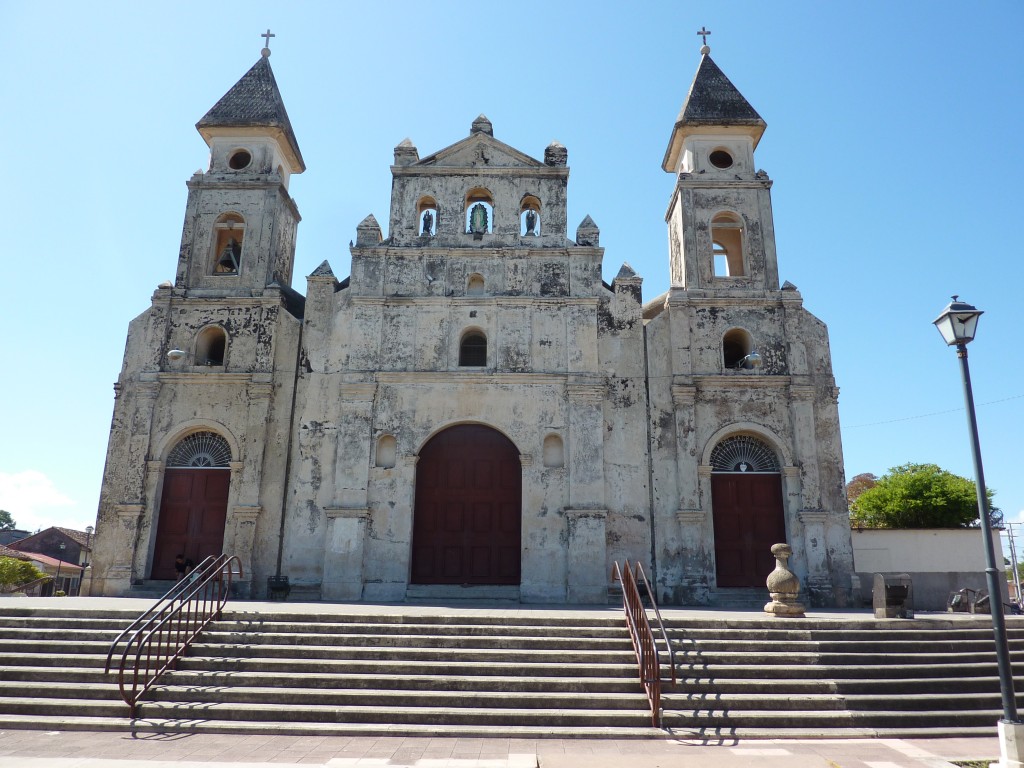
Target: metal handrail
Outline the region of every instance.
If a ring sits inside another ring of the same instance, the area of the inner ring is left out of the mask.
[[[618,562],[613,562],[612,578],[620,583],[623,595],[623,607],[634,650],[638,663],[640,678],[648,697],[654,727],[661,728],[661,680],[658,651],[646,612],[641,599],[634,574],[627,559],[620,570]]]
[[[115,655],[121,649],[116,668],[121,698],[129,705],[130,717],[135,718],[138,700],[166,671],[173,669],[178,659],[201,632],[220,615],[229,595],[233,577],[242,575],[241,562],[237,556],[223,554],[208,557],[114,639],[107,656],[104,672],[111,673]]]
[[[671,680],[673,685],[677,683],[676,672],[676,663],[674,651],[668,637],[666,629],[653,591],[640,562],[638,560],[635,564],[635,575],[640,577],[647,593],[650,604],[654,612],[660,632],[668,652],[671,668]]]

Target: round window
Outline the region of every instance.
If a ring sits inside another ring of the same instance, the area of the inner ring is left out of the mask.
[[[733,162],[733,159],[730,153],[721,149],[711,151],[709,158],[710,162],[717,168],[722,169],[726,169],[732,166]]]
[[[252,158],[250,152],[243,150],[238,150],[231,155],[228,162],[230,169],[239,170],[246,168],[250,163]]]

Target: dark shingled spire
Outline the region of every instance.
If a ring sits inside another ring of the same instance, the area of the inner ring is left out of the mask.
[[[714,62],[709,55],[703,55],[698,69],[677,119],[677,124],[702,125],[746,125],[766,127],[766,123]]]
[[[216,103],[195,126],[202,134],[205,127],[264,127],[280,129],[303,169],[304,163],[299,148],[268,58],[264,56]]]

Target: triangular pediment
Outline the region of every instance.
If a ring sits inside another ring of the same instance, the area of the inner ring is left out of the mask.
[[[494,167],[509,168],[541,168],[546,167],[542,162],[484,133],[475,133],[458,142],[418,161],[413,167],[431,166],[436,167],[482,168]]]

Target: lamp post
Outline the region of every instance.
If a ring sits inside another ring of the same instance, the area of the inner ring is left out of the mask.
[[[62,565],[64,552],[66,548],[66,544],[63,541],[58,544],[60,555],[58,558],[58,565],[55,577],[55,588],[54,592],[60,591],[60,570]]]
[[[961,366],[965,401],[971,440],[979,514],[984,539],[987,583],[994,635],[1004,719],[999,722],[1000,743],[1002,758],[1000,765],[1004,768],[1022,765],[1016,748],[1019,740],[1024,741],[1018,717],[1003,609],[1002,594],[991,533],[991,524],[979,440],[966,345],[974,339],[978,321],[983,312],[975,307],[958,300],[958,296],[954,295],[951,302],[934,322],[947,345],[956,347]],[[1007,745],[1013,743],[1012,758],[1008,758]]]
[[[85,577],[85,572],[89,565],[89,558],[91,553],[90,546],[91,535],[94,531],[94,527],[90,525],[85,528],[86,535],[87,535],[85,547],[85,558],[81,565],[81,575],[79,581],[78,595],[81,596],[82,582]],[[91,581],[90,583],[90,591],[91,589]]]

